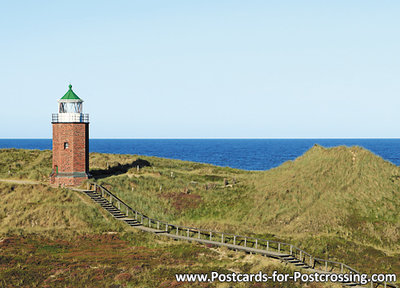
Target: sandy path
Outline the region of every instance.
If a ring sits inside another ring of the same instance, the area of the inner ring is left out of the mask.
[[[0,179],[0,182],[4,182],[18,184],[41,184],[40,182],[32,180],[15,179]]]

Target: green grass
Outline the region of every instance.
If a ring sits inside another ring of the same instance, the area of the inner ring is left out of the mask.
[[[292,242],[320,257],[341,261],[350,264],[361,271],[370,272],[400,272],[399,262],[400,240],[400,191],[399,168],[368,151],[359,147],[339,147],[327,149],[317,145],[294,161],[287,162],[277,168],[262,172],[252,172],[195,163],[151,157],[140,157],[152,163],[152,167],[145,167],[139,171],[132,169],[126,173],[97,180],[105,184],[131,206],[153,217],[184,225],[200,227],[240,234],[255,235]],[[138,156],[122,155],[114,155],[120,163],[128,163],[136,160]],[[235,177],[236,183],[231,187],[224,187],[223,178],[231,182]],[[100,153],[92,161],[92,166],[101,165],[95,162],[102,158]],[[374,255],[374,261],[366,263],[362,259]],[[353,249],[361,253],[357,257],[352,253],[344,252]],[[108,159],[113,159],[113,155],[108,154]]]
[[[175,241],[133,229],[110,217],[87,197],[71,190],[50,187],[40,184],[33,185],[0,183],[1,211],[0,226],[0,287],[212,287],[228,287],[218,282],[199,284],[180,283],[175,282],[175,273],[209,273],[210,271],[229,272],[235,271],[256,273],[259,268],[267,274],[275,270],[293,272],[277,261],[258,256],[248,256],[223,249],[210,249],[201,245]],[[275,287],[306,287],[306,285],[298,283],[275,284]],[[243,283],[237,287],[257,287],[257,283]]]
[[[51,171],[52,152],[48,150],[43,151],[37,150],[11,149],[0,149],[0,177],[3,178],[28,179],[43,181],[47,181]]]
[[[0,208],[0,233],[7,235],[29,233],[39,233],[43,235],[58,235],[86,233],[100,233],[114,231],[123,231],[125,226],[120,223],[115,221],[109,216],[97,207],[89,198],[67,189],[56,189],[42,184],[34,185],[27,185],[4,183],[0,182],[0,197],[2,200]]]
[[[327,258],[344,262],[363,272],[394,272],[400,275],[400,185],[400,172],[399,168],[368,151],[359,147],[344,147],[326,148],[315,146],[296,160],[287,162],[277,168],[266,171],[249,171],[183,161],[133,155],[125,155],[90,153],[90,169],[103,170],[107,174],[107,169],[131,163],[139,158],[150,162],[151,166],[142,168],[138,171],[135,167],[114,175],[107,175],[97,181],[107,187],[132,207],[154,218],[188,226],[193,226],[239,234],[252,235],[270,239],[278,239],[295,244],[318,257]],[[49,151],[2,149],[0,153],[0,163],[18,163],[19,167],[14,165],[10,176],[7,169],[0,170],[0,178],[13,178],[44,179],[49,170],[51,155]],[[34,161],[39,168],[33,173],[30,165]],[[229,186],[224,186],[224,179],[228,180]]]

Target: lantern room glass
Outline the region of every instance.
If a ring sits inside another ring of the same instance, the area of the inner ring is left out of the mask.
[[[59,105],[59,113],[82,113],[82,102],[60,102]]]

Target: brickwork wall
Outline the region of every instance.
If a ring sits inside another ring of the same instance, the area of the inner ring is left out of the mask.
[[[67,173],[80,172],[89,173],[89,123],[53,123],[53,171],[56,172],[58,166],[58,173]],[[76,185],[75,182],[79,180],[73,180],[74,178],[63,177],[62,179],[65,179],[65,183],[52,183],[55,184]],[[62,181],[61,178],[56,177],[53,182],[58,182]],[[68,143],[68,148],[64,147],[64,143]]]
[[[52,180],[52,184],[56,186],[79,186],[84,181],[88,178],[86,177],[74,177],[76,178],[68,177],[56,177]]]

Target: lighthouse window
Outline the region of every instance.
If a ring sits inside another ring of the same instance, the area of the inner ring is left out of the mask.
[[[66,102],[61,102],[59,105],[59,113],[82,113],[82,103],[78,102],[74,103],[76,102],[68,103],[70,102],[64,103]]]
[[[68,142],[64,142],[64,149],[67,149],[69,147],[69,143]]]

